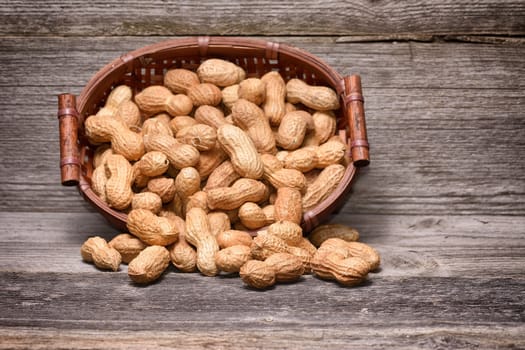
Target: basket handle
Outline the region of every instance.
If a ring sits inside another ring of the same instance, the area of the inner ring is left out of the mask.
[[[67,186],[74,186],[78,185],[80,174],[80,164],[78,142],[78,113],[76,107],[76,99],[74,95],[70,94],[60,94],[58,97],[58,111],[57,115],[59,120],[60,157],[61,181],[62,185]]]
[[[354,166],[359,167],[367,166],[370,162],[369,153],[369,147],[365,122],[364,105],[364,99],[362,94],[361,79],[359,75],[352,75],[344,77],[344,101],[350,134],[350,142],[351,154]]]

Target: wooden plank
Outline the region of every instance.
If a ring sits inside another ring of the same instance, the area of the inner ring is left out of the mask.
[[[308,276],[296,284],[280,284],[265,292],[247,289],[238,278],[208,278],[192,274],[168,274],[155,284],[140,288],[130,283],[127,276],[111,273],[72,274],[56,273],[2,273],[3,288],[0,292],[0,303],[5,311],[0,319],[0,326],[16,325],[21,326],[50,327],[57,325],[65,329],[74,329],[81,323],[88,329],[99,329],[101,321],[105,321],[104,329],[168,330],[178,324],[210,326],[213,322],[245,324],[248,328],[251,321],[272,316],[274,324],[299,322],[306,326],[323,324],[327,328],[341,321],[348,325],[360,323],[372,324],[376,322],[388,324],[388,320],[394,318],[401,324],[414,324],[419,321],[442,323],[459,323],[473,321],[473,325],[523,322],[523,311],[522,294],[525,283],[524,278],[422,278],[376,278],[362,287],[344,288],[334,283],[319,280]],[[336,310],[339,314],[332,319],[325,318]],[[432,300],[428,299],[428,294],[421,291],[432,291]],[[243,312],[235,312],[241,304]],[[271,298],[272,292],[280,298]]]
[[[524,87],[522,81],[519,77],[525,74],[525,65],[522,59],[524,46],[482,44],[476,45],[443,42],[429,43],[402,42],[396,43],[358,43],[336,42],[336,37],[275,37],[258,38],[292,45],[316,55],[342,75],[357,73],[362,74],[364,88],[386,88],[475,89],[515,89]],[[105,65],[125,53],[147,45],[174,38],[170,37],[79,38],[34,37],[4,37],[1,46],[0,86],[11,86],[22,90],[28,86],[53,87],[56,93],[68,92],[79,94],[82,88],[95,73]],[[491,82],[489,85],[481,84],[481,81]]]
[[[491,103],[493,91],[445,90],[419,90],[367,89],[367,116],[372,162],[369,169],[362,171],[347,204],[348,210],[365,214],[378,212],[404,214],[506,214],[523,215],[525,208],[523,196],[525,164],[519,159],[525,148],[522,142],[525,128],[520,105],[525,100],[518,91],[499,91],[500,97],[497,103]],[[50,105],[41,109],[36,107],[31,115],[15,117],[9,112],[0,123],[3,142],[1,189],[0,206],[2,210],[85,211],[86,207],[76,189],[59,187],[58,158],[58,125]],[[27,89],[29,97],[39,98],[41,89]],[[3,109],[17,114],[16,102]],[[37,114],[46,107],[48,116],[43,118]],[[383,106],[390,106],[387,114]],[[38,134],[32,133],[35,128],[39,130]],[[459,93],[462,99],[454,98]]]
[[[204,33],[218,35],[322,35],[373,35],[418,33],[423,34],[478,34],[523,35],[525,31],[525,10],[521,1],[509,0],[495,2],[486,0],[480,1],[465,0],[457,1],[448,0],[439,2],[424,0],[406,2],[342,1],[307,1],[300,4],[271,0],[253,2],[245,0],[237,1],[227,1],[221,0],[196,2],[187,0],[174,3],[159,1],[91,1],[87,3],[80,1],[49,1],[33,3],[18,0],[0,4],[0,35],[25,35],[29,33],[41,35],[106,36],[136,35],[145,36],[168,35],[196,35]]]
[[[201,349],[206,348],[229,349],[280,349],[286,348],[318,349],[323,346],[332,349],[347,349],[351,347],[362,349],[393,349],[414,350],[440,348],[469,349],[516,349],[524,347],[523,326],[519,324],[501,326],[491,325],[487,326],[448,324],[437,326],[407,326],[394,322],[394,325],[377,325],[357,324],[345,329],[318,327],[305,330],[295,325],[284,328],[270,327],[247,329],[234,325],[217,330],[217,325],[211,329],[197,329],[187,330],[186,326],[167,331],[130,331],[126,330],[112,331],[101,329],[94,331],[79,329],[74,330],[15,327],[0,329],[0,349],[22,349],[33,348],[37,344],[40,349],[51,349],[64,348],[71,349],[102,348],[110,350],[117,349],[147,349],[170,348]],[[272,323],[273,319],[260,319],[260,324]]]
[[[372,161],[371,167],[361,173],[344,211],[364,214],[383,213],[432,215],[436,214],[523,215],[525,211],[524,188],[525,165],[519,156],[525,151],[525,126],[521,107],[525,102],[521,76],[525,75],[524,48],[498,45],[472,45],[441,43],[357,44],[348,43],[334,44],[330,38],[292,38],[279,39],[317,54],[341,73],[360,72],[363,79]],[[75,38],[31,38],[8,38],[3,41],[0,63],[0,106],[5,114],[0,120],[0,138],[3,142],[0,169],[0,210],[15,211],[90,211],[75,189],[59,187],[56,95],[66,91],[78,94],[91,75],[105,63],[127,51],[166,38]],[[67,54],[58,54],[64,44],[70,48]]]
[[[445,248],[437,246],[418,248],[408,248],[391,244],[377,243],[371,245],[378,251],[382,258],[382,267],[378,272],[370,275],[370,279],[393,277],[403,278],[418,277],[465,277],[476,278],[480,276],[494,276],[519,277],[524,275],[525,251],[524,246],[512,247],[491,246],[487,247],[461,247]],[[0,248],[3,252],[0,260],[3,264],[0,271],[6,271],[40,273],[58,272],[63,273],[104,273],[92,265],[82,261],[80,255],[81,242],[77,244],[60,242],[49,244],[44,243],[39,244],[29,241],[22,246],[18,243],[0,243]],[[127,265],[121,265],[120,270],[114,275],[120,278],[127,278]],[[167,274],[178,279],[182,274],[171,267]],[[114,236],[102,231],[100,235],[110,238]],[[193,278],[206,278],[197,274]],[[320,280],[314,283],[324,285]]]
[[[524,217],[474,216],[413,216],[361,215],[345,212],[333,217],[332,222],[345,224],[356,228],[361,234],[361,241],[370,244],[379,251],[382,258],[381,270],[376,274],[371,275],[372,278],[398,277],[409,278],[414,276],[467,277],[519,277],[525,274],[525,247],[523,240],[525,221]],[[100,215],[91,213],[16,213],[2,212],[0,216],[1,227],[0,232],[0,271],[42,273],[58,272],[65,273],[92,273],[98,271],[93,265],[82,262],[79,251],[82,244],[89,236],[98,235],[110,241],[117,233]],[[119,273],[114,276],[126,275],[127,268],[123,264]],[[38,264],[27,264],[27,261],[38,261]],[[169,275],[180,275],[173,270]]]
[[[362,241],[374,244],[394,245],[399,247],[419,249],[427,247],[441,247],[446,243],[447,248],[484,248],[495,247],[509,249],[523,246],[523,236],[525,232],[525,218],[521,216],[471,215],[430,215],[426,216],[416,215],[391,215],[373,214],[365,215],[348,212],[341,212],[332,217],[328,222],[344,224],[352,227],[360,232]],[[100,214],[92,212],[76,213],[49,213],[7,212],[0,212],[1,230],[0,242],[18,244],[22,242],[51,245],[60,243],[69,244],[80,244],[91,235],[97,234],[109,239],[119,231],[110,226]]]

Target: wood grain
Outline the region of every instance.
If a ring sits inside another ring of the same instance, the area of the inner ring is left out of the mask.
[[[275,38],[318,55],[342,74],[358,72],[362,75],[368,131],[371,145],[371,166],[361,173],[345,210],[365,214],[433,214],[524,215],[525,164],[519,155],[525,151],[525,119],[521,117],[525,97],[522,92],[525,63],[522,58],[524,47],[493,45],[469,45],[445,43],[344,43],[334,44],[332,38],[293,38]],[[9,38],[3,41],[4,54],[0,57],[0,106],[5,114],[0,120],[0,135],[3,151],[0,167],[0,211],[68,211],[83,212],[89,209],[75,189],[59,187],[58,154],[58,122],[56,118],[56,95],[63,92],[78,93],[91,76],[107,62],[125,52],[164,38],[107,38],[103,39],[77,38],[71,42],[68,56],[56,54],[62,44],[62,38]],[[32,191],[25,191],[29,184]]]
[[[399,42],[359,43],[337,42],[337,37],[254,37],[260,39],[289,44],[303,49],[321,58],[342,75],[357,73],[362,74],[363,87],[368,87],[452,89],[464,88],[471,89],[512,89],[523,87],[523,83],[519,76],[525,72],[522,56],[523,46],[489,44],[469,45],[450,42],[423,43],[415,42]],[[70,93],[79,94],[81,89],[96,72],[112,60],[127,52],[168,39],[176,39],[176,37],[103,37],[99,38],[79,37],[67,42],[68,48],[64,51],[64,39],[59,37],[26,36],[26,37],[5,37],[0,48],[2,64],[0,85],[31,86],[45,86],[61,93],[66,87]],[[491,81],[489,85],[480,85],[479,80]],[[15,66],[23,67],[24,71],[14,70]]]
[[[187,342],[189,347],[206,346],[260,347],[265,340],[268,348],[282,348],[282,341],[287,341],[289,347],[312,347],[321,345],[340,348],[355,344],[374,348],[411,346],[471,347],[476,345],[482,348],[496,345],[509,348],[523,345],[524,311],[521,296],[525,283],[524,279],[448,278],[376,278],[362,288],[342,288],[332,283],[320,283],[313,277],[304,278],[299,284],[279,285],[272,290],[263,293],[243,288],[238,278],[207,278],[191,274],[165,276],[160,282],[145,288],[139,288],[129,283],[127,276],[111,273],[75,274],[41,274],[37,277],[29,273],[0,273],[4,286],[0,293],[0,307],[6,311],[0,319],[1,337],[22,346],[43,337],[48,348],[72,340],[72,347],[91,346],[116,334],[109,342],[110,346],[121,347],[136,339],[141,343],[147,339],[155,345],[171,339]],[[63,335],[53,340],[48,337],[54,333],[53,329],[60,329]],[[17,327],[16,336],[8,338],[11,327]],[[271,293],[279,294],[279,298],[271,298]],[[494,324],[502,325],[486,332]],[[432,298],[428,298],[428,291],[432,291]],[[160,335],[149,339],[153,333]],[[30,335],[26,340],[21,335]],[[206,333],[205,339],[198,337]]]
[[[349,212],[343,212],[333,218],[331,222],[345,224],[355,228],[362,234],[360,240],[372,245],[380,252],[382,259],[381,270],[377,276],[410,278],[415,276],[428,277],[476,277],[480,276],[497,278],[502,276],[502,270],[507,277],[521,277],[525,275],[525,265],[521,263],[525,258],[525,245],[523,241],[525,222],[524,217],[486,216],[442,216],[360,215]],[[110,241],[117,233],[98,213],[24,213],[0,212],[3,233],[0,237],[0,271],[8,272],[55,273],[92,273],[98,270],[92,265],[82,262],[79,251],[82,244],[89,236],[99,235]],[[46,263],[27,264],[27,259]],[[126,274],[126,266],[122,264],[120,274]]]
[[[525,104],[525,5],[519,0],[374,1],[370,0],[285,2],[273,0],[237,1],[55,1],[31,2],[17,0],[0,2],[0,276],[0,349],[156,349],[161,348],[328,349],[525,349],[525,161],[525,120],[522,109]],[[183,275],[171,267],[156,284],[144,287],[131,284],[124,264],[116,273],[104,272],[81,260],[79,249],[84,240],[94,234],[110,239],[118,233],[82,199],[75,188],[60,187],[57,106],[56,94],[68,92],[78,95],[91,77],[106,63],[129,51],[170,38],[213,34],[251,36],[296,46],[317,55],[344,76],[358,72],[362,78],[372,164],[361,172],[343,209],[330,220],[357,228],[362,239],[381,253],[382,265],[362,287],[347,288],[306,275],[298,284],[282,284],[263,292],[247,289],[237,276],[204,277],[197,273]]]
[[[343,331],[338,327],[331,328],[319,326],[305,330],[298,325],[267,326],[273,322],[273,317],[259,318],[253,321],[257,325],[268,325],[264,328],[244,329],[235,324],[220,329],[216,326],[211,329],[193,329],[189,330],[185,327],[176,327],[168,331],[117,330],[119,331],[98,330],[94,331],[81,329],[68,330],[45,329],[34,327],[29,328],[25,327],[0,329],[0,349],[22,349],[33,348],[37,343],[41,349],[53,349],[64,347],[71,349],[101,348],[108,349],[137,349],[180,348],[182,343],[185,349],[201,349],[205,348],[228,349],[282,349],[285,345],[289,348],[318,349],[325,346],[331,349],[347,349],[351,347],[363,349],[401,349],[405,350],[436,349],[513,349],[523,348],[525,344],[522,336],[523,328],[521,324],[507,324],[503,326],[472,325],[468,327],[460,326],[452,322],[435,325],[407,325],[394,321],[396,326],[391,328],[376,324],[371,325],[354,324]]]
[[[523,321],[522,291],[525,286],[525,280],[517,278],[424,278],[371,278],[366,286],[347,288],[309,276],[304,277],[298,284],[280,284],[265,293],[245,287],[239,278],[208,278],[195,274],[167,274],[155,284],[141,288],[131,283],[127,275],[109,272],[95,272],[83,274],[46,273],[39,276],[29,273],[0,273],[5,287],[0,292],[0,304],[6,312],[0,319],[0,325],[15,324],[22,326],[51,327],[55,324],[65,329],[76,328],[75,322],[80,321],[85,329],[97,329],[100,322],[105,322],[105,329],[152,330],[165,331],[178,324],[208,328],[215,322],[224,323],[245,323],[249,327],[249,321],[272,316],[277,327],[279,323],[301,322],[303,326],[323,324],[327,328],[342,321],[348,325],[362,323],[373,324],[375,318],[396,318],[397,322],[414,325],[421,321],[440,323],[476,320],[476,324],[481,325],[493,322],[516,323]],[[338,314],[331,319],[326,317],[334,311],[330,305],[337,305]],[[271,292],[279,293],[281,297],[267,301]],[[428,299],[425,290],[432,290],[433,300]],[[243,312],[235,313],[230,312],[241,305]],[[469,303],[471,307],[465,309],[461,303]],[[124,299],[130,307],[121,307]],[[90,294],[89,303],[85,303],[85,296]],[[14,306],[10,311],[7,305]]]
[[[187,0],[172,3],[161,1],[90,1],[89,6],[81,1],[47,1],[43,3],[30,3],[18,0],[0,4],[0,35],[23,35],[114,36],[131,35],[140,36],[213,34],[221,35],[358,35],[423,33],[442,34],[484,34],[525,35],[525,10],[521,1],[512,0],[498,1],[449,0],[445,1],[420,0],[400,3],[396,1],[303,1],[299,7],[296,3],[271,0],[254,2],[246,0],[234,1],[217,0],[196,2]]]

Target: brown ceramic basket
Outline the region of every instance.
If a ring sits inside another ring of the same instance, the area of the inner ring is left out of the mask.
[[[338,119],[338,132],[348,143],[350,162],[341,182],[332,194],[312,210],[304,213],[302,226],[306,233],[325,220],[344,204],[357,168],[368,165],[369,161],[368,147],[360,79],[358,75],[343,77],[318,58],[302,50],[284,44],[245,38],[221,37],[196,37],[192,38],[170,40],[147,46],[123,55],[106,65],[91,79],[77,98],[70,94],[58,95],[59,105],[58,116],[59,120],[61,157],[60,162],[62,184],[66,186],[78,186],[81,195],[90,203],[117,229],[126,230],[126,214],[112,209],[91,190],[91,182],[93,154],[95,148],[89,144],[84,134],[83,123],[84,119],[98,111],[104,104],[106,98],[114,87],[123,84],[131,86],[135,93],[150,85],[163,83],[163,75],[169,68],[183,68],[195,70],[203,60],[214,57],[232,61],[246,70],[248,77],[259,77],[272,70],[279,72],[286,81],[292,78],[300,78],[309,84],[331,86],[340,96],[341,108],[336,112]]]

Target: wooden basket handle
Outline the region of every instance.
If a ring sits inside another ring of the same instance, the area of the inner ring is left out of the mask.
[[[59,120],[60,157],[61,181],[62,185],[67,186],[75,186],[79,183],[81,165],[80,164],[78,140],[78,126],[79,122],[75,96],[71,94],[60,94],[58,97],[58,111],[57,115]]]
[[[349,131],[350,133],[350,141],[351,155],[354,166],[359,167],[367,166],[370,162],[369,153],[369,147],[365,122],[364,105],[364,99],[362,94],[361,79],[359,75],[352,75],[344,77],[344,102],[347,114]]]

